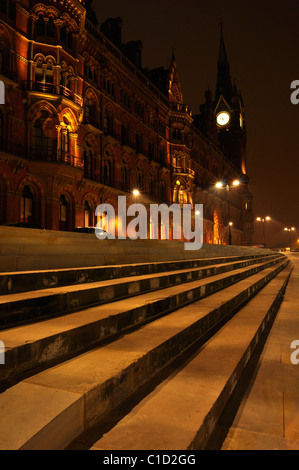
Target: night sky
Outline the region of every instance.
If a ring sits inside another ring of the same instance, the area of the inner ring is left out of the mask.
[[[288,0],[284,2],[232,0],[213,0],[209,2],[196,0],[150,0],[93,0],[100,24],[110,17],[120,16],[123,21],[123,42],[141,39],[143,44],[142,66],[150,68],[169,65],[172,47],[174,47],[177,67],[182,87],[184,102],[192,108],[194,114],[198,113],[200,104],[204,102],[204,92],[208,87],[215,92],[221,20],[232,78],[241,90],[246,109],[247,137],[247,170],[250,180],[250,188],[254,198],[254,217],[268,215],[274,220],[267,224],[267,243],[274,245],[280,242],[288,243],[288,234],[282,230],[285,226],[296,227],[294,239],[299,238],[299,141],[298,137],[299,107],[292,104],[290,100],[292,80],[299,80],[299,67],[298,0]],[[261,224],[255,223],[255,243],[263,243]]]

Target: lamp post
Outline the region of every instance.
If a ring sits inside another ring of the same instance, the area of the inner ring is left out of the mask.
[[[272,219],[268,216],[262,218],[261,217],[257,217],[256,219],[258,222],[262,222],[263,224],[263,232],[264,248],[266,248],[267,247],[266,243],[265,228],[265,222],[269,221]]]
[[[135,212],[136,214],[137,204],[137,199],[140,194],[140,191],[138,189],[134,189],[132,192],[132,193],[134,197],[135,208]]]
[[[285,231],[289,232],[289,239],[290,251],[291,253],[291,245],[292,247],[291,240],[291,234],[294,230],[295,232],[295,227],[290,227],[292,228],[285,227],[284,230]]]
[[[217,189],[225,189],[226,191],[227,198],[228,216],[228,244],[231,245],[232,245],[231,227],[232,227],[233,223],[230,220],[230,207],[229,192],[231,188],[239,186],[240,182],[239,180],[233,180],[231,187],[229,184],[225,184],[222,182],[217,182],[215,186],[216,186]]]

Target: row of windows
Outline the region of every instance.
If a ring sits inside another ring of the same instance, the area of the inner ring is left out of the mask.
[[[27,223],[31,225],[40,225],[40,217],[38,205],[38,202],[33,193],[30,187],[26,185],[22,190],[20,210],[20,222]],[[59,230],[66,231],[72,229],[71,224],[72,220],[71,213],[72,208],[68,202],[66,196],[62,194],[59,200]],[[93,207],[85,200],[84,207],[84,223],[85,227],[94,226],[95,217]]]
[[[73,34],[65,25],[61,26],[57,27],[57,29],[52,16],[45,18],[43,14],[39,14],[37,22],[35,27],[36,35],[38,40],[44,42],[52,42],[55,40],[60,41],[67,49],[72,50],[73,48]]]

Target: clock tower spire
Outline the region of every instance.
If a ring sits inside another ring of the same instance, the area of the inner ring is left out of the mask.
[[[214,105],[214,110],[218,131],[220,147],[225,156],[228,158],[238,171],[240,175],[246,175],[246,139],[245,116],[245,111],[241,93],[237,89],[236,85],[233,86],[230,71],[230,65],[228,61],[224,40],[222,24],[221,22],[220,40],[220,44],[217,67],[217,80]]]
[[[217,81],[215,99],[217,103],[221,95],[223,95],[228,103],[229,105],[232,97],[233,89],[232,82],[230,74],[230,66],[227,57],[226,51],[223,34],[223,30],[222,23],[220,23],[221,30],[220,39],[220,43],[218,59],[217,68]]]

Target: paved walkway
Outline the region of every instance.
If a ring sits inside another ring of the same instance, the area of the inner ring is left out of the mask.
[[[268,338],[262,355],[259,362],[256,376],[241,404],[237,414],[222,446],[222,450],[299,450],[299,364],[292,364],[290,355],[296,351],[289,346],[295,340],[299,340],[299,253],[290,253],[289,256],[294,265],[294,269],[287,288],[284,299]],[[299,360],[299,347],[297,346],[298,353],[296,356]]]

